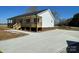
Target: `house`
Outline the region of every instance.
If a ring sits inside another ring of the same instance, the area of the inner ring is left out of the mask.
[[[13,17],[7,19],[8,23],[8,27],[10,27],[16,29],[20,29],[24,30],[27,29],[25,30],[36,31],[40,31],[44,29],[49,29],[54,27],[54,22],[55,18],[52,13],[50,9],[44,9],[46,10],[37,11],[33,12],[20,15]]]

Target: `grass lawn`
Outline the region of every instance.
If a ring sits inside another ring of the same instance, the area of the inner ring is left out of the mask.
[[[7,27],[7,25],[0,25],[0,30],[6,30],[11,29]]]
[[[0,53],[3,53],[1,50]]]
[[[65,26],[58,26],[55,28],[60,29],[71,30],[79,31],[79,27],[75,27]]]

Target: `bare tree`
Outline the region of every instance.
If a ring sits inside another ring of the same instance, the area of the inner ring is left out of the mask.
[[[33,12],[38,11],[37,6],[30,6],[28,9],[28,13],[31,12]]]
[[[59,16],[58,12],[54,11],[53,12],[52,11],[53,15],[55,18],[54,23],[55,21],[55,25],[58,25],[61,21],[61,20]]]

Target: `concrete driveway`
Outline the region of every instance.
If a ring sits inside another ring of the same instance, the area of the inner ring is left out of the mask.
[[[13,53],[22,53],[20,52],[24,53],[28,53],[26,52],[33,53],[57,53],[61,52],[62,53],[67,52],[65,51],[66,45],[67,47],[66,40],[68,40],[79,41],[79,31],[64,30],[56,29],[57,30],[53,30],[42,32],[33,33],[35,32],[30,33],[32,32],[21,31],[21,32],[28,33],[30,34],[27,36],[25,36],[13,39],[8,40],[0,41],[0,50],[4,51],[2,52]],[[20,30],[16,30],[14,31],[18,31]]]

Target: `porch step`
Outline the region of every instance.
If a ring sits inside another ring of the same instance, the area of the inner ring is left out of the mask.
[[[17,30],[21,28],[21,24],[19,23],[17,23],[13,25],[13,29],[17,29]]]

